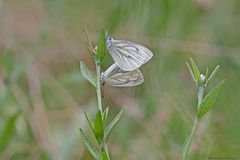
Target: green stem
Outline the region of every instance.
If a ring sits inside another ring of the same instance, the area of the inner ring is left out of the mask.
[[[198,89],[198,108],[202,102],[204,92],[205,86],[200,86]]]
[[[97,60],[95,61],[96,67],[96,77],[97,75],[96,84],[96,88],[97,100],[98,108],[101,114],[101,118],[103,115],[102,101],[101,90],[101,69],[100,64]],[[106,154],[107,156],[107,160],[110,160],[110,157],[108,151],[107,143],[104,140],[100,145],[99,143],[101,151],[103,150]]]
[[[110,160],[110,156],[109,156],[107,144],[105,144],[104,147],[104,149],[107,155],[108,160]]]
[[[198,121],[197,116],[194,121],[194,123],[190,134],[187,138],[184,145],[183,155],[182,160],[186,160],[188,159],[191,152],[191,148],[195,133],[197,129],[199,123],[199,119]],[[204,91],[205,87],[203,86],[199,86],[198,91],[198,109],[199,107],[202,102],[203,97],[204,93]]]
[[[194,122],[193,127],[189,136],[187,137],[184,148],[182,160],[188,160],[189,156],[191,152],[191,148],[194,136],[199,122],[197,119],[197,117]]]

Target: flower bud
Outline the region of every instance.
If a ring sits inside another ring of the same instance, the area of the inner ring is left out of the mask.
[[[206,78],[204,74],[200,74],[200,77],[202,81],[205,81],[205,77]]]

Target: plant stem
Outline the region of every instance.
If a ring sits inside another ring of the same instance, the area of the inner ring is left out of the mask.
[[[197,117],[194,121],[194,122],[190,135],[187,137],[185,145],[187,146],[184,146],[185,150],[185,153],[183,153],[183,157],[182,160],[186,160],[188,159],[191,152],[191,148],[193,139],[199,122],[197,119]]]
[[[202,102],[204,92],[205,86],[199,86],[198,89],[198,108]]]
[[[105,142],[104,149],[107,155],[108,160],[110,160],[110,156],[109,156],[107,144]]]
[[[99,62],[98,63],[95,59],[96,69],[96,73],[97,77],[96,82],[96,92],[97,96],[98,108],[101,114],[101,117],[103,112],[102,106],[101,93],[101,79],[100,81],[101,73],[101,68]]]
[[[101,70],[100,63],[96,60],[95,59],[96,69],[96,77],[97,75],[96,82],[96,90],[97,98],[98,110],[100,111],[101,115],[102,118],[103,114],[102,102],[101,89]],[[98,145],[100,145],[100,149],[105,151],[105,152],[107,156],[107,160],[110,160],[110,157],[108,151],[107,144],[104,140],[101,144]]]
[[[190,135],[187,137],[185,145],[187,146],[184,146],[185,151],[183,151],[183,155],[182,160],[186,160],[188,159],[191,152],[191,148],[193,139],[197,128],[199,123],[199,120],[197,118],[197,116],[194,121],[194,122]],[[203,97],[204,93],[205,86],[199,86],[198,89],[198,110],[199,108],[199,107],[202,102]]]

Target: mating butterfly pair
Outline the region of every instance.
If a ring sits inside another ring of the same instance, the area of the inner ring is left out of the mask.
[[[139,44],[134,43],[129,41],[121,40],[113,40],[109,35],[106,42],[106,46],[108,51],[112,57],[115,63],[108,68],[105,72],[101,74],[101,79],[103,82],[116,87],[130,87],[138,85],[144,82],[144,78],[139,69],[138,68],[140,67],[152,58],[153,54],[149,49]]]

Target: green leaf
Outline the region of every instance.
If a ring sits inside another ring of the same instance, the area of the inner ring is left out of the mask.
[[[219,96],[223,89],[223,88],[225,81],[224,79],[223,81],[222,81],[213,89],[207,94],[209,95],[206,95],[199,107],[197,116],[198,118],[199,119],[203,117],[213,106],[213,105]]]
[[[84,112],[85,117],[89,125],[93,132],[94,132],[94,124],[93,123],[89,118],[86,112]]]
[[[0,153],[6,148],[9,143],[14,132],[14,130],[15,124],[19,115],[19,113],[15,113],[14,115],[8,118],[5,126],[3,129],[3,131],[1,131],[0,136]]]
[[[196,64],[195,63],[191,57],[190,60],[192,73],[194,76],[196,83],[199,84],[201,83],[200,73],[198,69]]]
[[[186,62],[188,68],[191,75],[193,79],[197,86],[197,82],[194,75],[192,70],[189,64]]]
[[[80,134],[87,148],[92,155],[97,159],[99,159],[99,154],[95,147],[93,145],[89,140],[83,130],[80,128]]]
[[[95,121],[94,124],[94,133],[96,138],[99,143],[101,143],[103,139],[104,131],[103,127],[103,123],[101,115],[101,113],[99,110],[96,115]]]
[[[206,79],[208,79],[209,70],[207,66],[205,74]]]
[[[85,79],[89,81],[96,87],[96,75],[90,71],[90,70],[85,64],[83,61],[80,61],[80,70],[82,75]]]
[[[116,116],[113,120],[107,127],[105,130],[104,134],[105,133],[104,137],[105,135],[104,139],[107,140],[109,136],[113,129],[119,121],[121,118],[124,112],[124,109],[122,109]]]
[[[103,124],[106,120],[108,115],[109,109],[109,107],[108,107],[104,110],[103,115]]]
[[[220,65],[217,65],[209,77],[210,78],[207,78],[206,84],[208,84],[211,79],[215,76],[218,71],[220,67]]]
[[[103,61],[106,51],[106,39],[105,35],[106,31],[104,28],[103,31],[102,29],[99,35],[98,43],[97,48],[96,58],[97,62],[101,62],[100,63]]]

